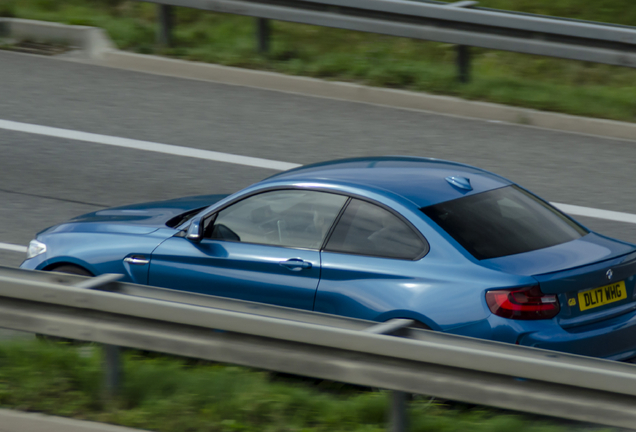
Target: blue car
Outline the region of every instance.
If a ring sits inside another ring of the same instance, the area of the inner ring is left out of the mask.
[[[400,318],[414,319],[423,327],[444,332],[609,359],[628,360],[636,357],[636,246],[592,232],[525,189],[493,173],[458,163],[417,157],[382,157],[341,160],[310,165],[277,174],[234,194],[200,196],[100,210],[42,231],[31,243],[22,268],[83,274],[121,273],[131,282],[378,321]]]

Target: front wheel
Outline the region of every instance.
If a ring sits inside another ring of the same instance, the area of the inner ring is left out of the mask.
[[[81,267],[74,265],[69,264],[65,264],[51,269],[48,271],[52,271],[62,273],[78,275],[90,277],[95,276],[87,270]]]

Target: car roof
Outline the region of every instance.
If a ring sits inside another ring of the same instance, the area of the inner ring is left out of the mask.
[[[388,191],[408,199],[419,207],[423,207],[506,186],[513,183],[500,176],[472,166],[438,159],[402,156],[384,156],[337,160],[304,166],[274,175],[264,182],[286,180],[293,182],[312,182],[353,185],[362,190],[384,193]],[[472,190],[467,190],[453,185],[447,180],[449,176],[469,179]]]

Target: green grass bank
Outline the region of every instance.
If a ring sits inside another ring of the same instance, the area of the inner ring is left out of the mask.
[[[270,53],[264,56],[256,52],[254,19],[247,17],[212,13],[186,8],[176,8],[175,42],[173,47],[163,48],[155,44],[156,5],[126,0],[0,0],[0,15],[101,27],[106,29],[120,49],[213,63],[378,86],[406,89],[558,112],[632,122],[636,122],[636,70],[611,66],[473,48],[472,81],[466,84],[456,82],[455,49],[452,45],[273,21]],[[636,26],[636,6],[629,0],[482,0],[481,6]]]
[[[354,432],[382,432],[386,430],[386,416],[388,404],[388,392],[363,391],[348,387],[339,388],[333,383],[327,386],[308,384],[298,380],[276,381],[269,373],[231,366],[196,362],[164,356],[140,356],[135,350],[125,353],[123,387],[118,397],[106,403],[101,396],[101,353],[98,345],[77,346],[35,340],[0,343],[0,407],[31,411],[166,432]],[[565,432],[581,430],[581,426],[566,426],[493,410],[463,407],[448,407],[425,396],[410,402],[409,412],[412,432]]]

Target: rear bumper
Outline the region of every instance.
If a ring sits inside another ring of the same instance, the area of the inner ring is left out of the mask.
[[[540,331],[520,335],[518,341],[520,345],[529,346],[581,355],[597,357],[615,360],[628,360],[636,357],[636,310],[598,323],[571,328],[565,330],[554,321],[554,325]]]

